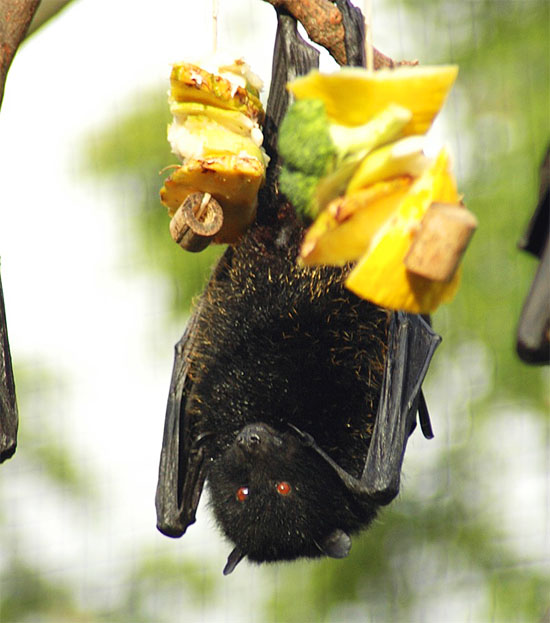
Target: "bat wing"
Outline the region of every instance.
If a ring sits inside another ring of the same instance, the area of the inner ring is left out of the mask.
[[[532,364],[550,364],[550,310],[549,306],[550,294],[550,146],[540,169],[540,177],[539,198],[537,206],[519,246],[539,258],[540,262],[523,307],[518,326],[516,347],[519,356],[524,362]]]
[[[420,316],[395,311],[390,323],[387,358],[376,422],[362,478],[363,491],[381,504],[389,503],[397,494],[399,490],[401,468],[408,437],[415,425],[417,411],[419,411],[423,430],[430,430],[426,407],[421,388],[433,354],[441,339]]]
[[[18,414],[16,401],[15,386],[8,337],[3,294],[1,279],[0,280],[0,463],[11,457],[14,453],[16,448],[18,423]]]
[[[191,318],[181,339],[175,347],[175,356],[166,414],[156,497],[157,527],[164,535],[178,537],[184,534],[188,526],[193,523],[206,475],[206,448],[203,442],[205,437],[192,435],[193,423],[190,416],[186,411],[186,403],[192,385],[189,375],[189,356],[192,350],[202,306],[200,302]]]
[[[292,426],[304,444],[312,448],[332,467],[349,490],[357,496],[369,499],[380,505],[388,504],[399,492],[401,468],[408,438],[415,426],[418,412],[422,430],[427,437],[432,436],[428,413],[421,387],[434,352],[441,340],[422,317],[402,312],[393,312],[390,324],[386,362],[377,417],[362,476],[358,479],[338,465],[316,442],[312,436]]]

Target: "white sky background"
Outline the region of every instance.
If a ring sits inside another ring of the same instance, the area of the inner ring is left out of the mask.
[[[133,211],[130,199],[114,195],[112,185],[91,186],[89,179],[82,180],[78,162],[81,137],[111,118],[120,116],[131,92],[138,107],[140,95],[156,83],[167,89],[171,61],[208,54],[211,48],[210,1],[162,0],[153,3],[128,0],[79,0],[30,39],[18,53],[10,71],[0,117],[0,252],[12,355],[16,366],[30,376],[37,363],[60,373],[65,383],[54,412],[48,415],[50,430],[70,445],[99,482],[100,508],[68,509],[67,500],[43,497],[29,504],[29,490],[41,495],[34,473],[22,473],[17,456],[2,466],[0,476],[17,485],[8,521],[27,533],[22,545],[41,561],[50,578],[71,576],[80,586],[82,602],[108,602],[116,588],[115,575],[145,542],[157,549],[214,556],[220,572],[229,549],[219,536],[210,534],[205,512],[182,541],[172,541],[155,532],[154,496],[166,400],[172,364],[172,349],[184,327],[154,332],[159,341],[155,352],[166,354],[154,362],[143,335],[150,335],[151,328],[168,322],[167,293],[150,275],[128,273],[133,259],[122,254],[128,249],[117,210]],[[220,0],[219,47],[244,57],[269,85],[275,23],[273,8],[259,0]],[[255,620],[253,606],[257,587],[266,576],[244,564],[224,583],[225,614],[203,608],[203,620]],[[387,54],[401,58],[419,56],[406,37],[390,38],[385,29],[375,30],[374,43]],[[532,490],[532,499],[544,493],[539,462],[532,458],[532,466],[511,465],[516,474],[526,470],[520,497]],[[548,511],[529,514],[536,541],[521,542],[530,550],[540,548]],[[533,448],[533,433],[516,424],[519,448]],[[525,523],[530,500],[515,505],[510,521]],[[237,10],[246,22],[245,37],[229,32]],[[426,453],[426,442],[416,434],[410,445],[412,456]],[[400,11],[388,17],[375,2],[373,17],[399,23]],[[415,464],[412,458],[408,481],[415,482]],[[21,410],[21,418],[32,423],[33,415]],[[548,533],[543,543],[548,553]],[[435,441],[427,452],[435,452]]]

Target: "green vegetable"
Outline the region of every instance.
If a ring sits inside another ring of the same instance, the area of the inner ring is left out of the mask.
[[[279,187],[281,191],[292,203],[299,215],[305,216],[309,213],[310,207],[314,201],[316,189],[318,184],[319,178],[296,170],[282,167],[279,177]]]
[[[318,99],[297,100],[289,109],[279,128],[278,148],[284,162],[280,181],[281,189],[303,218],[312,219],[322,210],[329,201],[343,192],[359,164],[370,151],[397,138],[410,120],[412,115],[406,108],[391,104],[367,123],[360,126],[347,126],[336,124],[328,118],[324,103]],[[317,187],[322,181],[322,193],[317,193]]]

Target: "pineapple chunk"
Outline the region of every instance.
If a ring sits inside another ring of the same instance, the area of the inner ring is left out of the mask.
[[[190,158],[207,158],[211,156],[224,154],[255,158],[264,163],[264,156],[262,150],[250,137],[236,133],[213,120],[209,116],[196,114],[189,117],[182,124],[175,120],[168,128],[168,139],[171,145],[173,153],[183,160]]]
[[[161,201],[167,208],[171,217],[188,195],[198,191],[211,194],[220,204],[224,211],[224,223],[215,241],[221,243],[234,243],[252,222],[255,218],[258,191],[264,180],[265,169],[262,163],[254,158],[223,154],[206,158],[195,159],[191,158],[185,161],[166,181],[160,192]]]
[[[207,71],[196,65],[189,63],[177,63],[173,65],[170,79],[171,85],[170,98],[177,102],[195,102],[241,112],[250,118],[261,123],[264,117],[264,112],[261,102],[255,94],[245,88],[233,84],[225,78]]]
[[[260,130],[257,124],[240,112],[207,105],[196,102],[178,102],[170,100],[170,111],[174,117],[174,120],[180,123],[184,123],[189,117],[203,115],[232,131],[244,136],[249,136],[256,128]]]

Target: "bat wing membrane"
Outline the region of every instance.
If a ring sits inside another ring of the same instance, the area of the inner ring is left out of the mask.
[[[191,387],[191,382],[188,375],[189,369],[189,357],[201,308],[200,303],[191,318],[181,339],[175,347],[175,356],[166,414],[156,496],[157,526],[160,531],[168,536],[179,537],[184,533],[189,525],[195,521],[195,516],[205,476],[204,461],[204,449],[194,444],[190,434],[191,423],[186,413],[187,398]]]
[[[429,427],[425,402],[422,395],[421,388],[433,354],[441,339],[420,316],[395,311],[390,323],[387,358],[376,422],[362,478],[363,491],[381,504],[389,503],[397,494],[399,490],[401,467],[408,437],[415,425],[417,412],[420,407],[420,416],[424,420],[423,428]]]
[[[14,454],[16,447],[18,423],[18,417],[15,388],[8,337],[3,295],[1,280],[0,281],[0,463],[9,458]]]

